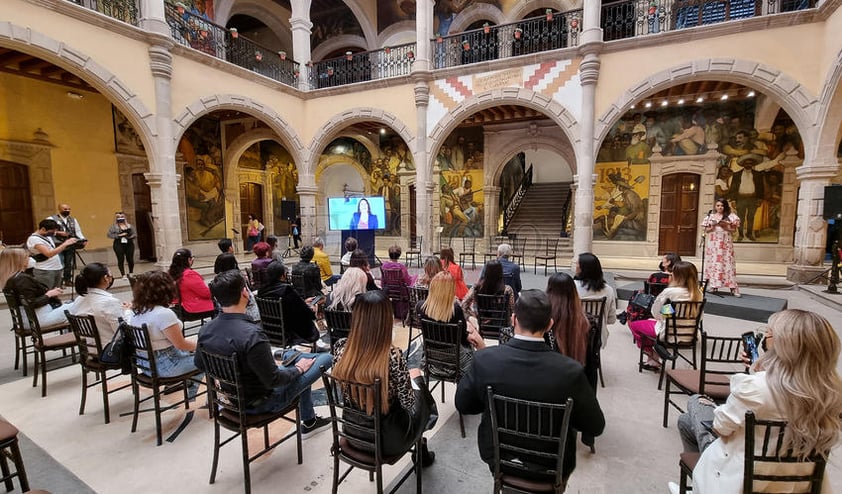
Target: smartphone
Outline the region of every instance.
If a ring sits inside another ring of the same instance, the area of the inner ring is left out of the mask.
[[[287,367],[291,365],[295,362],[298,357],[302,355],[302,352],[298,351],[294,351],[290,356],[285,359],[282,360],[282,366]]]
[[[742,339],[744,350],[747,355],[752,363],[756,361],[759,355],[758,352],[757,340],[754,332],[750,331],[742,334]]]
[[[324,295],[318,295],[313,298],[309,304],[309,306],[313,306],[317,304],[323,299],[324,299]]]

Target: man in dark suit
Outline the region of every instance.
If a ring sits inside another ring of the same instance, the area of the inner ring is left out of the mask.
[[[595,436],[602,433],[606,422],[593,390],[588,382],[583,368],[578,362],[551,350],[542,337],[552,323],[550,302],[545,293],[538,290],[524,290],[516,303],[513,318],[515,336],[508,343],[478,351],[468,372],[459,382],[456,394],[456,409],[463,414],[483,414],[478,431],[478,444],[481,458],[493,469],[494,456],[491,424],[487,406],[487,386],[491,386],[495,393],[511,397],[533,401],[562,404],[570,397],[574,400],[563,465],[563,476],[565,481],[575,468],[576,450],[576,430]]]
[[[309,298],[305,301],[288,282],[287,275],[287,268],[276,260],[268,265],[265,275],[264,283],[260,288],[257,296],[266,299],[282,301],[282,307],[284,327],[292,344],[301,344],[305,345],[316,343],[318,351],[328,351],[331,347],[319,339],[320,334],[315,324],[317,304],[312,304],[313,299]]]

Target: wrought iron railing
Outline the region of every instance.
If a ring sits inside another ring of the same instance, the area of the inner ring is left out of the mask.
[[[447,36],[435,38],[432,42],[431,50],[434,68],[444,68],[552,50],[577,45],[582,19],[582,9],[558,13],[550,13],[544,16],[526,19],[514,23],[484,27]]]
[[[379,79],[401,76],[409,74],[415,57],[416,43],[411,43],[392,47],[385,47],[378,50],[353,53],[348,52],[344,56],[313,62],[310,68],[310,84],[312,89],[326,88]]]
[[[138,0],[68,0],[73,3],[98,12],[118,20],[137,26],[138,24],[139,11]]]
[[[293,87],[297,87],[299,72],[299,64],[287,57],[285,52],[276,52],[241,35],[234,29],[229,30],[189,11],[182,5],[165,2],[165,16],[173,38],[179,44],[195,49]]]
[[[662,32],[770,14],[795,11],[815,7],[818,0],[766,0],[764,6],[764,0],[623,0],[602,5],[601,26],[603,30],[603,40],[609,41]]]
[[[560,232],[560,237],[567,237],[569,234],[569,215],[572,196],[572,190],[568,188],[567,192],[567,196],[564,204],[562,208],[562,212],[561,216],[562,220],[562,228]]]
[[[507,230],[511,220],[518,208],[525,194],[532,184],[533,174],[533,168],[531,164],[527,169],[522,181],[504,209],[503,218],[503,228],[502,235],[507,235]]]

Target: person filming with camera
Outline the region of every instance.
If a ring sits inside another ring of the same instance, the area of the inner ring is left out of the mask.
[[[128,263],[128,269],[129,275],[133,274],[134,262],[134,253],[135,249],[134,240],[137,236],[135,229],[127,220],[125,214],[121,211],[115,212],[115,223],[110,226],[107,234],[108,238],[113,239],[113,249],[116,255],[120,272],[122,277],[126,276],[124,266],[126,260]]]

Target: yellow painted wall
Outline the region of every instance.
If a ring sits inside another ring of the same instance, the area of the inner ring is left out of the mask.
[[[679,43],[633,49],[619,52],[601,54],[601,66],[596,98],[596,114],[599,118],[626,90],[656,73],[691,61],[713,58],[732,58],[761,63],[784,72],[803,85],[814,97],[819,94],[825,75],[820,66],[820,58],[815,54],[824,44],[824,35],[820,24],[805,25],[755,31]],[[717,80],[714,74],[710,80]]]
[[[105,233],[113,220],[113,213],[121,208],[121,202],[112,126],[111,105],[101,94],[84,91],[74,90],[85,96],[81,101],[67,97],[68,87],[3,73],[0,73],[0,139],[31,141],[35,130],[40,128],[48,134],[50,142],[55,146],[51,152],[54,195],[57,202],[70,204],[89,242],[88,249],[102,248],[112,245]]]

